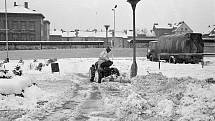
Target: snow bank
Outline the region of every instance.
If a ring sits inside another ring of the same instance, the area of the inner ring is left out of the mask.
[[[209,83],[202,79],[211,78],[212,82],[215,75],[214,59],[209,60],[206,66],[202,69],[200,64],[177,64],[161,63],[161,70],[158,69],[158,63],[148,61],[144,58],[137,58],[138,70],[138,76],[128,81],[130,83],[108,82],[104,82],[97,85],[102,93],[104,108],[105,111],[115,114],[119,120],[139,121],[146,120],[150,121],[157,120],[177,120],[181,121],[188,120],[214,120],[215,110],[215,87],[213,83]],[[59,63],[60,73],[51,73],[51,66],[44,66],[40,72],[34,69],[37,66],[38,62],[46,63],[46,60],[40,60],[33,64],[32,60],[25,60],[25,62],[22,66],[24,72],[22,77],[15,77],[10,80],[8,79],[0,79],[0,93],[12,94],[8,96],[0,96],[0,109],[5,110],[20,110],[31,111],[28,115],[38,115],[38,118],[43,113],[46,115],[44,111],[51,111],[51,108],[59,106],[65,99],[69,100],[65,94],[65,89],[75,89],[74,87],[69,85],[66,81],[70,81],[82,85],[86,84],[88,71],[90,66],[97,61],[97,58],[73,58],[69,59],[60,59],[56,61]],[[132,63],[132,58],[114,58],[114,66],[118,68],[123,79],[127,80],[129,74],[130,66]],[[25,98],[16,97],[11,93],[19,93],[23,89],[25,90],[24,94]],[[28,87],[33,81],[42,83],[41,85]],[[17,61],[10,60],[10,69],[17,64]],[[29,117],[22,116],[22,120],[30,120]],[[88,94],[84,90],[81,95]]]
[[[22,93],[22,89],[23,90],[27,87],[32,85],[32,81],[27,77],[20,76],[16,76],[11,79],[0,79],[0,93],[3,94],[20,94]]]
[[[104,94],[104,103],[109,105],[111,107],[115,108],[115,112],[119,120],[139,121],[146,120],[176,120],[180,121],[189,120],[215,120],[214,116],[215,112],[215,85],[212,83],[207,83],[206,80],[200,80],[193,78],[189,77],[177,78],[169,78],[165,76],[160,73],[153,73],[143,76],[137,76],[131,80],[131,84],[127,84],[113,83],[111,82],[100,85],[100,88]],[[114,91],[118,91],[118,93],[114,95],[113,94]]]

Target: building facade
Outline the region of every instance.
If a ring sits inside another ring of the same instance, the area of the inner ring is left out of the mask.
[[[49,21],[44,21],[44,15],[34,10],[29,9],[28,4],[28,2],[26,2],[25,1],[24,6],[16,5],[16,2],[14,2],[14,6],[13,7],[8,9],[7,12],[7,19],[8,37],[8,41],[40,41],[49,40]],[[6,39],[6,19],[5,10],[1,9],[3,10],[0,10],[0,41],[5,41]]]
[[[193,33],[193,30],[183,21],[176,24],[176,22],[174,25],[169,23],[167,26],[164,26],[160,25],[157,23],[154,24],[153,27],[152,31],[154,32],[156,37],[159,37],[163,35],[179,34],[186,33]]]
[[[176,34],[189,33],[193,33],[193,30],[183,21],[181,22],[179,22],[177,26],[175,28],[173,32]]]

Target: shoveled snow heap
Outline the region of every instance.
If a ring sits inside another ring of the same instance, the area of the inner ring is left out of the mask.
[[[103,93],[104,97],[104,103],[109,111],[115,112],[119,120],[140,121],[151,121],[157,120],[161,121],[172,120],[182,121],[189,120],[205,120],[203,121],[215,120],[215,85],[213,84],[214,80],[212,78],[204,80],[200,80],[189,77],[177,78],[168,78],[162,75],[162,73],[152,73],[145,76],[138,76],[132,79],[130,84],[121,84],[117,82],[107,82],[101,84],[100,88]]]
[[[0,79],[0,94],[21,94],[22,90],[23,90],[27,87],[32,85],[32,83],[30,79],[29,78],[22,76],[24,77],[18,76],[16,76],[11,79]]]

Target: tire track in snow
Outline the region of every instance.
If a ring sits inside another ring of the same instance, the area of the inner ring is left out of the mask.
[[[103,102],[103,98],[101,92],[99,88],[99,84],[95,83],[91,83],[89,80],[89,78],[84,75],[82,74],[76,74],[81,77],[81,78],[86,77],[84,85],[89,85],[90,88],[88,88],[89,95],[88,96],[83,103],[80,104],[78,112],[78,115],[73,118],[72,120],[75,121],[92,121],[96,120],[105,121],[110,121],[115,120],[111,117],[115,117],[114,114],[110,114],[106,112],[104,112],[104,107],[105,109]]]

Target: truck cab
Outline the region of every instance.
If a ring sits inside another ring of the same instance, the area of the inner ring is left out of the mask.
[[[158,60],[158,41],[150,41],[147,49],[147,59],[151,60],[149,61],[154,61]]]

